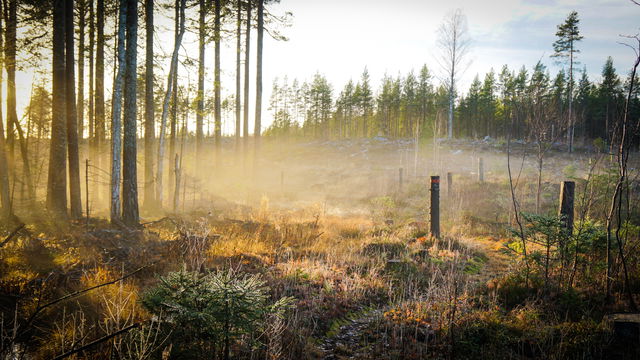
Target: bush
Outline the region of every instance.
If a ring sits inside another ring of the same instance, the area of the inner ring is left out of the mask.
[[[231,344],[241,336],[254,333],[265,326],[267,318],[274,315],[279,316],[290,306],[293,298],[282,298],[271,305],[269,298],[269,288],[265,286],[265,282],[257,275],[241,275],[232,271],[216,272],[204,275],[184,270],[170,273],[165,277],[160,277],[160,284],[146,293],[143,299],[144,306],[157,316],[161,315],[168,320],[164,323],[166,332],[171,332],[170,340],[173,344],[171,358],[210,358],[212,354],[219,354],[220,358],[229,358],[224,355],[230,352]]]

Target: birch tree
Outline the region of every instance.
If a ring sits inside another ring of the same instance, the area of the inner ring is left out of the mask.
[[[249,79],[250,71],[250,45],[251,23],[251,0],[247,0],[245,5],[246,7],[246,17],[245,40],[245,52],[244,75],[244,94],[243,125],[243,149],[245,162],[249,149],[249,105],[250,83]]]
[[[164,160],[165,144],[166,126],[170,102],[173,94],[174,78],[176,74],[178,62],[178,56],[181,43],[185,30],[185,12],[186,0],[180,0],[179,5],[179,28],[178,35],[176,38],[172,55],[169,75],[167,81],[167,89],[164,96],[158,144],[157,169],[156,180],[156,201],[158,206],[162,206],[163,198],[163,184]]]
[[[448,139],[453,137],[454,106],[456,95],[456,82],[459,76],[465,69],[466,65],[464,61],[469,50],[470,39],[468,35],[467,20],[461,9],[457,9],[447,16],[439,27],[437,35],[438,36],[437,45],[441,52],[438,60],[446,77],[444,81],[448,94],[448,112],[447,133]]]
[[[144,143],[144,155],[145,159],[144,168],[144,177],[145,181],[144,188],[144,206],[150,208],[155,205],[154,192],[153,153],[153,149],[155,137],[155,114],[154,91],[154,51],[153,47],[154,25],[154,0],[145,0],[146,47],[145,52],[145,84]]]
[[[196,123],[196,162],[198,166],[201,165],[203,149],[203,140],[204,136],[203,131],[204,103],[204,89],[205,67],[205,56],[206,34],[206,14],[207,8],[205,0],[199,0],[199,12],[198,35],[199,56],[198,65],[198,79],[197,100]]]
[[[221,72],[220,68],[221,64],[220,57],[221,33],[221,0],[215,0],[214,3],[215,10],[214,19],[214,39],[215,43],[214,76],[214,98],[215,132],[215,160],[216,168],[219,169],[221,160],[221,129],[222,125],[221,108]]]
[[[254,137],[254,167],[255,167],[260,150],[261,125],[262,103],[262,65],[264,26],[264,0],[258,0],[257,13],[257,42],[256,79],[256,95],[255,114]]]

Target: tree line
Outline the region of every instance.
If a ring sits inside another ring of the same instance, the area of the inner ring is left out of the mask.
[[[531,70],[524,67],[514,71],[505,64],[497,74],[493,68],[481,78],[477,74],[467,90],[462,92],[457,85],[457,79],[464,68],[470,40],[467,33],[466,18],[459,9],[446,16],[438,30],[439,72],[441,81],[436,82],[431,70],[425,64],[417,74],[413,71],[403,75],[391,76],[385,73],[376,92],[372,91],[366,67],[358,82],[348,81],[339,93],[334,93],[334,88],[321,73],[316,73],[311,80],[300,83],[296,78],[290,85],[287,78],[274,81],[270,108],[274,123],[266,130],[266,134],[329,138],[345,138],[378,136],[395,137],[437,136],[482,138],[486,137],[503,138],[509,136],[525,140],[554,143],[562,141],[572,152],[575,137],[589,141],[599,139],[598,144],[612,144],[614,136],[620,131],[626,91],[629,87],[630,75],[618,75],[610,57],[605,61],[600,82],[593,82],[588,77],[586,67],[577,72],[579,43],[584,37],[580,34],[578,13],[573,10],[557,28],[552,57],[563,68],[552,76],[544,63],[540,60]],[[637,127],[640,110],[638,91],[634,91],[630,100],[629,116]],[[638,145],[638,132],[632,135],[631,143]]]
[[[480,139],[485,137],[505,138],[513,121],[513,138],[536,141],[540,132],[545,132],[540,140],[559,142],[567,129],[566,119],[570,99],[575,113],[575,136],[587,140],[601,139],[604,143],[610,143],[615,130],[619,125],[629,83],[628,77],[621,77],[614,68],[613,61],[609,56],[602,69],[602,79],[596,82],[590,80],[585,67],[580,71],[574,93],[570,94],[569,77],[563,69],[552,76],[546,65],[539,61],[531,70],[523,67],[516,71],[503,66],[498,74],[492,69],[482,77],[476,75],[464,95],[458,97],[455,108],[454,136]],[[274,121],[264,134],[276,136],[282,135],[331,139],[381,136],[398,138],[414,137],[417,131],[426,136],[445,136],[449,96],[446,86],[436,84],[429,68],[425,64],[416,75],[414,71],[393,77],[386,74],[381,80],[379,88],[373,92],[366,67],[357,83],[350,79],[338,93],[323,74],[317,73],[308,81],[276,79],[273,84],[269,110]],[[640,113],[640,100],[638,91],[634,91],[631,104],[631,118],[637,123]]]

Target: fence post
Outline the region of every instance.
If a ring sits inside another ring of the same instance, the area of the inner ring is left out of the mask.
[[[484,183],[484,169],[483,158],[481,157],[479,158],[478,159],[478,181],[482,183],[483,181]]]
[[[440,181],[440,176],[431,176],[430,191],[431,195],[430,218],[430,231],[432,236],[438,239],[440,238],[440,232],[439,209],[439,203]]]
[[[399,168],[399,192],[402,192],[403,186],[403,168]]]
[[[86,212],[86,223],[88,227],[90,214],[89,205],[89,158],[85,159],[85,192]]]
[[[447,172],[447,197],[451,197],[452,195],[452,174],[451,172]]]
[[[572,235],[574,220],[574,205],[575,181],[563,181],[561,187],[560,197],[559,214],[560,218],[561,216],[562,225],[569,235]]]
[[[175,184],[173,200],[173,211],[176,212],[178,211],[179,203],[180,186],[181,178],[181,171],[179,159],[179,154],[177,153],[176,152],[174,162]]]

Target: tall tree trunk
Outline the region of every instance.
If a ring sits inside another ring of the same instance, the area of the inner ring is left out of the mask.
[[[454,71],[452,71],[450,81],[448,112],[447,132],[447,136],[450,140],[453,136],[453,127],[454,107],[454,90],[455,92],[454,83],[455,82],[454,75]]]
[[[53,36],[52,59],[52,117],[47,192],[47,207],[58,216],[66,216],[67,206],[66,190],[67,186],[66,179],[66,139],[65,78],[65,0],[53,0]]]
[[[215,161],[216,169],[219,170],[221,161],[221,121],[222,123],[221,114],[221,86],[220,63],[221,26],[221,0],[215,0],[214,31],[215,48],[214,81],[214,102],[215,124]]]
[[[2,206],[0,209],[0,220],[4,220],[10,217],[12,210],[9,186],[9,175],[7,158],[5,136],[3,123],[2,108],[0,105],[0,203]],[[2,15],[0,17],[0,53],[2,53],[4,48],[4,38],[2,35],[4,32]],[[2,82],[4,63],[3,59],[0,59],[0,104],[2,101]],[[0,14],[3,14],[2,4],[0,1]]]
[[[111,179],[110,183],[111,187],[110,195],[110,218],[112,223],[116,223],[120,221],[121,207],[121,196],[120,192],[121,170],[122,142],[121,138],[122,134],[121,130],[122,126],[122,99],[123,79],[127,66],[125,58],[125,30],[127,26],[127,4],[125,0],[119,0],[119,7],[118,25],[117,40],[117,64],[118,66],[114,83],[114,87],[112,101],[111,151]]]
[[[167,168],[171,170],[172,160],[175,156],[176,152],[176,134],[177,130],[178,102],[178,64],[176,62],[173,79],[173,91],[170,110],[171,108],[170,117],[171,115],[170,127],[169,150],[169,155],[167,159]],[[176,43],[179,35],[180,23],[180,0],[175,0],[175,15],[174,40]],[[167,172],[169,196],[171,194],[171,190],[175,184],[175,178],[171,175],[171,171]]]
[[[179,32],[174,45],[169,75],[167,82],[167,89],[164,97],[158,146],[157,172],[156,179],[156,200],[158,206],[162,206],[163,198],[163,180],[164,158],[164,152],[165,150],[164,143],[166,131],[166,125],[169,108],[169,104],[172,97],[174,83],[173,79],[176,75],[179,49],[185,30],[185,16],[184,12],[186,0],[180,0],[180,21]]]
[[[15,86],[16,37],[17,13],[17,0],[9,0],[5,2],[5,16],[6,26],[4,55],[5,57],[5,66],[7,74],[7,128],[6,141],[8,146],[9,158],[9,163],[12,164],[14,160],[15,141],[14,130],[14,125],[17,121]]]
[[[9,181],[9,177],[6,153],[6,148],[4,132],[4,128],[2,119],[0,116],[0,206],[0,219],[5,221],[10,217],[12,210],[10,200]]]
[[[82,207],[79,168],[78,137],[76,110],[75,87],[74,28],[74,0],[66,0],[65,5],[65,43],[66,51],[65,55],[66,59],[66,121],[69,169],[68,167],[70,191],[70,208],[71,218],[82,218]]]
[[[2,107],[0,105],[0,206],[0,220],[8,220],[12,211],[9,186],[9,175],[6,150],[7,150],[5,139],[2,111]],[[2,35],[4,31],[3,27],[2,16],[0,16],[0,52],[2,52],[4,47],[3,37]],[[4,61],[0,60],[0,104],[2,101],[2,78]],[[2,13],[2,9],[0,6],[0,13]]]
[[[144,135],[145,159],[145,171],[144,202],[145,207],[150,209],[155,206],[154,190],[153,157],[153,149],[155,137],[155,118],[154,87],[154,74],[153,70],[154,52],[153,46],[154,26],[154,0],[145,0],[146,43],[145,80],[145,131]]]
[[[256,78],[256,96],[255,119],[254,135],[255,139],[254,150],[254,166],[257,161],[258,156],[260,151],[261,129],[262,96],[262,64],[264,21],[263,15],[264,11],[264,0],[258,0],[257,35],[257,55]]]
[[[86,17],[86,0],[78,0],[78,30],[79,34],[78,49],[78,74],[77,97],[77,102],[78,136],[79,142],[82,142],[84,135],[84,86],[85,78],[84,80],[85,72],[84,74],[85,66],[84,60],[85,50],[85,39]]]
[[[240,151],[241,119],[241,19],[242,9],[241,4],[238,0],[237,15],[236,47],[236,82],[235,105],[236,109],[235,138],[235,149],[237,155]]]
[[[196,159],[197,169],[201,165],[203,149],[203,126],[204,104],[204,88],[205,66],[205,59],[206,19],[206,7],[205,0],[199,0],[199,52],[198,75],[197,109],[196,116]]]
[[[136,97],[137,63],[137,22],[138,18],[137,7],[137,0],[126,0],[127,5],[126,20],[126,47],[125,60],[126,58],[124,97],[124,138],[123,161],[123,222],[127,225],[136,227],[139,223],[138,195],[137,186],[137,164],[136,160],[137,154],[136,133],[137,111]]]
[[[95,110],[94,92],[95,86],[95,63],[94,59],[95,41],[95,23],[94,0],[89,0],[89,47],[88,51],[89,69],[89,80],[88,103],[88,132],[87,136],[90,149],[90,157],[95,160],[95,116],[94,118]]]
[[[246,19],[245,42],[245,53],[244,76],[244,93],[243,126],[243,139],[244,137],[243,146],[244,159],[245,163],[249,150],[249,102],[250,84],[249,80],[250,70],[250,43],[251,21],[251,0],[247,0],[246,5]]]
[[[28,191],[28,201],[29,205],[33,205],[35,200],[35,189],[33,184],[28,147],[28,136],[24,133],[20,123],[16,121],[14,125],[17,132],[20,145],[21,156],[23,163],[23,167],[24,181],[26,184]]]
[[[23,162],[23,171],[24,177],[23,181],[26,182],[28,190],[28,198],[29,202],[34,200],[34,191],[29,162],[28,150],[25,137],[17,117],[16,98],[16,48],[17,4],[17,0],[12,0],[8,3],[6,20],[7,20],[5,56],[7,75],[7,128],[12,130],[8,135],[11,142],[9,145],[10,149],[10,160],[14,161],[14,147],[15,137],[12,132],[17,130],[20,141],[21,155]]]
[[[574,131],[573,112],[573,51],[574,53],[573,46],[573,41],[571,41],[570,49],[569,54],[570,61],[569,76],[569,80],[568,89],[569,95],[568,103],[569,101],[568,112],[569,121],[568,128],[568,149],[570,153],[573,152]]]
[[[96,60],[95,79],[95,138],[96,156],[95,161],[100,169],[102,166],[102,152],[105,139],[105,93],[104,80],[105,82],[104,69],[105,37],[104,38],[105,11],[104,0],[97,0],[97,36],[95,62]]]

